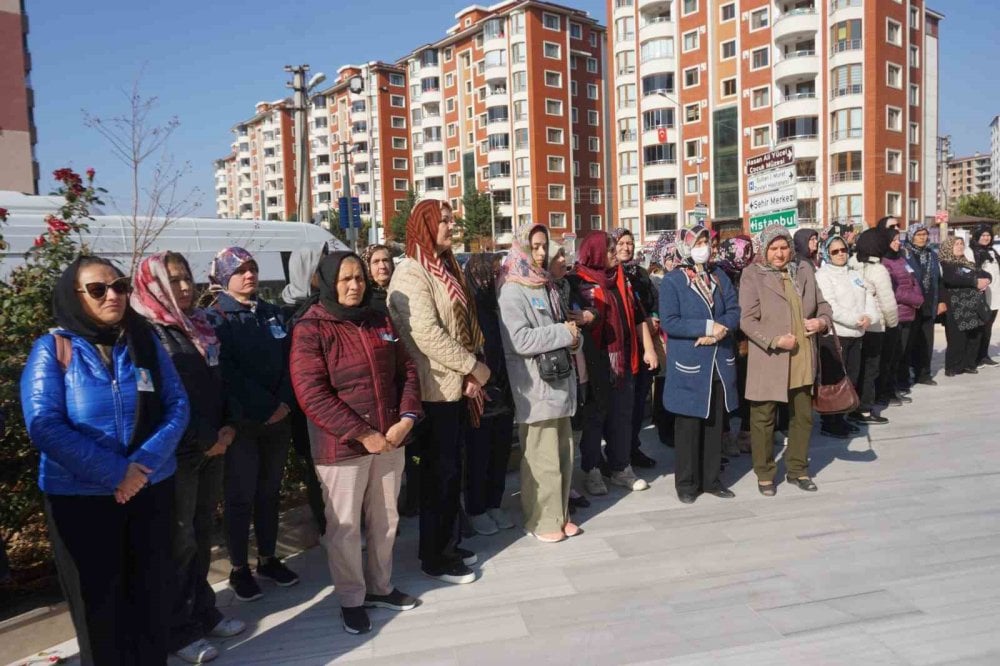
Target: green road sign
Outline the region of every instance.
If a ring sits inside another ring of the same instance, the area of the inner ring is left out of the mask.
[[[787,228],[791,228],[797,226],[797,210],[793,209],[789,210],[779,211],[749,218],[751,219],[749,227],[750,233],[758,233],[766,227],[773,224],[780,224]]]

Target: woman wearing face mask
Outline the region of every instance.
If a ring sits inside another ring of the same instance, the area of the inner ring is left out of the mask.
[[[417,367],[426,419],[421,447],[420,543],[419,550],[423,574],[443,582],[461,584],[474,582],[476,576],[469,566],[477,562],[476,553],[458,547],[462,449],[466,440],[468,427],[479,427],[485,404],[484,388],[490,377],[489,367],[481,360],[485,341],[476,313],[474,300],[451,248],[455,220],[449,204],[430,199],[418,203],[411,212],[406,231],[406,258],[397,267],[388,289],[388,306],[392,320]]]
[[[169,648],[185,661],[196,664],[218,657],[218,650],[206,640],[206,636],[229,637],[244,631],[246,625],[240,620],[225,618],[215,605],[215,594],[207,580],[210,564],[214,513],[222,496],[224,455],[235,435],[235,429],[227,422],[221,374],[218,367],[220,350],[219,342],[205,312],[195,308],[194,282],[186,259],[180,254],[169,252],[151,255],[139,264],[130,301],[133,310],[149,322],[177,369],[190,400],[190,418],[187,430],[176,450],[175,497],[172,535],[175,581]]]
[[[708,230],[701,225],[685,231],[677,245],[681,260],[680,268],[667,275],[660,289],[662,322],[670,342],[670,353],[666,373],[666,392],[670,397],[669,410],[675,413],[675,486],[680,502],[692,504],[703,491],[724,499],[735,497],[719,479],[725,415],[737,408],[739,401],[736,384],[736,352],[732,332],[739,326],[740,314],[736,291],[722,270],[709,264],[711,249]]]
[[[641,332],[644,344],[652,345],[652,337],[660,335],[660,316],[658,312],[658,293],[645,269],[635,259],[635,248],[633,236],[627,228],[618,228],[610,234],[614,247],[616,260],[621,267],[645,315],[643,322],[648,330]],[[641,362],[639,372],[635,377],[631,440],[631,452],[630,459],[633,467],[644,468],[653,468],[656,461],[641,451],[639,435],[645,418],[646,408],[657,367],[650,367]]]
[[[990,367],[999,365],[989,355],[993,324],[997,317],[997,313],[1000,308],[1000,255],[993,247],[993,238],[992,227],[986,224],[976,226],[971,236],[970,247],[966,252],[967,259],[970,255],[978,270],[988,273],[991,280],[989,288],[984,292],[990,312],[989,317],[984,325],[980,341],[977,362],[977,367]]]
[[[282,309],[258,297],[258,266],[252,255],[243,248],[231,247],[220,251],[213,260],[210,276],[217,298],[209,313],[221,344],[220,361],[230,416],[236,421],[236,439],[226,453],[224,490],[227,542],[232,566],[229,583],[240,601],[253,601],[262,597],[262,592],[249,565],[249,525],[254,522],[258,556],[256,575],[284,587],[298,583],[299,578],[276,557],[281,483],[290,445],[291,430],[288,417],[294,400],[288,369],[288,339]]]
[[[808,452],[812,423],[812,391],[815,378],[815,336],[829,329],[832,324],[832,312],[809,271],[797,271],[792,250],[792,239],[786,228],[772,224],[759,233],[757,261],[743,271],[740,288],[741,328],[750,340],[746,399],[750,400],[752,458],[760,492],[766,496],[775,496],[775,471],[773,434],[778,403],[788,403],[790,421],[787,446],[784,455],[787,481],[806,491],[818,490],[808,470]]]
[[[905,369],[900,371],[899,384],[909,388],[911,381],[923,385],[936,385],[931,372],[935,318],[943,309],[943,304],[939,304],[940,265],[937,253],[930,246],[930,236],[927,226],[919,223],[910,225],[908,230],[907,253],[907,261],[920,287],[924,297],[923,305],[916,311],[909,347],[904,357]]]
[[[831,307],[834,330],[840,344],[841,356],[838,360],[835,353],[821,348],[820,361],[823,365],[823,378],[829,380],[838,375],[842,376],[842,366],[855,389],[859,389],[862,338],[873,323],[880,321],[881,317],[873,291],[867,287],[862,276],[848,264],[848,249],[845,239],[833,232],[827,238],[822,248],[822,266],[816,271],[816,284]],[[859,429],[846,421],[844,414],[822,415],[822,434],[839,439],[847,438]]]
[[[945,359],[946,376],[950,377],[962,374],[977,374],[976,359],[979,352],[982,328],[989,317],[986,295],[991,279],[989,273],[976,268],[974,263],[964,257],[965,243],[961,237],[949,237],[942,242],[939,249],[941,268],[942,301],[946,304],[945,325],[947,344]]]
[[[39,476],[57,571],[79,642],[81,663],[88,664],[166,664],[172,599],[171,522],[174,498],[175,449],[187,428],[190,404],[172,361],[146,323],[128,307],[129,281],[109,261],[95,257],[80,257],[70,264],[58,279],[52,295],[56,330],[36,340],[21,376],[21,402],[28,434],[41,453]]]
[[[521,498],[525,529],[542,542],[552,543],[581,534],[581,529],[569,520],[568,501],[573,469],[573,439],[570,421],[576,409],[576,380],[569,354],[581,343],[577,323],[566,321],[559,295],[547,271],[548,230],[544,225],[525,224],[518,230],[501,274],[499,295],[500,329],[511,386],[523,455],[521,466]],[[560,351],[567,372],[560,376],[545,376],[541,355]]]
[[[372,308],[361,257],[351,252],[334,252],[319,263],[319,302],[308,309],[294,330],[290,363],[296,395],[307,417],[313,457],[324,490],[328,529],[324,539],[330,571],[341,606],[344,630],[355,635],[369,632],[372,626],[365,608],[377,607],[400,611],[413,609],[418,601],[392,586],[392,554],[398,521],[396,502],[404,466],[403,449],[415,421],[423,415],[416,369],[400,343],[389,317]],[[365,516],[367,560],[363,565],[361,517]]]
[[[912,270],[901,253],[901,243],[897,226],[890,226],[884,233],[889,240],[888,248],[881,262],[889,273],[898,310],[898,326],[887,332],[886,352],[882,356],[882,362],[879,373],[879,401],[891,405],[899,405],[912,402],[911,398],[907,397],[904,392],[908,390],[908,384],[901,386],[899,382],[899,367],[903,362],[904,353],[908,347],[916,312],[923,304],[923,294]]]

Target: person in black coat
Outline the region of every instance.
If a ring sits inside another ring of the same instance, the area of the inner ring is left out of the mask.
[[[945,360],[946,376],[950,377],[965,373],[976,374],[977,358],[979,353],[982,330],[990,315],[985,295],[991,280],[989,274],[979,269],[964,257],[965,241],[959,237],[949,237],[942,242],[939,249],[939,257],[941,265],[941,300],[947,307],[945,314],[945,329],[947,341]]]

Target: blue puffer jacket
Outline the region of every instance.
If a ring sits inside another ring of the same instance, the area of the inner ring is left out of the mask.
[[[72,358],[65,373],[59,363],[53,334],[44,335],[35,342],[21,378],[21,401],[28,433],[33,443],[41,452],[39,485],[44,493],[58,495],[111,495],[124,477],[129,463],[136,462],[151,468],[150,483],[156,483],[173,475],[176,468],[175,449],[187,426],[189,415],[188,398],[173,364],[158,341],[154,340],[158,355],[163,420],[152,435],[129,456],[125,456],[133,429],[138,397],[136,374],[124,340],[117,343],[112,352],[113,372],[109,371],[96,348],[85,340],[67,331],[59,331],[60,335],[71,338]]]

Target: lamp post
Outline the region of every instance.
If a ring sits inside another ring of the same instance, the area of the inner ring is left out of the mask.
[[[292,73],[293,79],[285,85],[293,90],[293,101],[294,125],[296,136],[296,148],[295,163],[297,187],[297,203],[296,214],[299,222],[310,221],[308,201],[306,194],[307,174],[305,156],[307,151],[308,139],[306,112],[307,108],[307,93],[325,80],[325,75],[317,72],[306,84],[305,75],[310,65],[304,64],[297,66],[286,65],[283,70]]]

